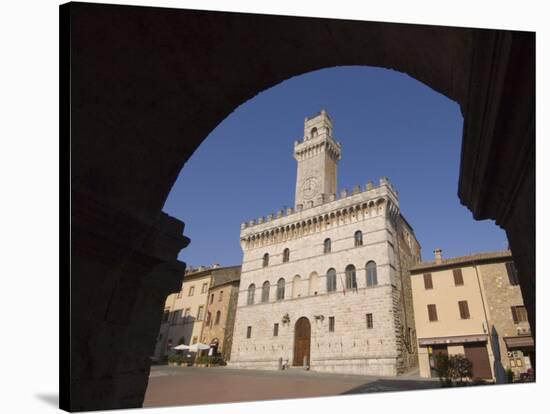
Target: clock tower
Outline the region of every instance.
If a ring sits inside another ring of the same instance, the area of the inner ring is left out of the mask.
[[[310,201],[314,202],[318,199],[337,192],[337,164],[341,157],[341,145],[332,138],[332,120],[323,108],[320,113],[305,119],[303,141],[295,141],[294,156],[297,162],[297,171],[295,201],[295,207],[301,205],[305,207]]]

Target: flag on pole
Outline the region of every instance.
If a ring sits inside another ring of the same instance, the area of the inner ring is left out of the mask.
[[[343,293],[344,295],[346,294],[346,290],[345,285],[342,279],[342,277],[340,274],[340,278],[342,285],[343,289]]]

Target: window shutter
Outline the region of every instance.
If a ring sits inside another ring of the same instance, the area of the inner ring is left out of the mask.
[[[517,276],[517,271],[515,267],[513,262],[508,262],[505,264],[510,284],[513,285],[518,285],[519,282]]]
[[[469,319],[470,317],[469,310],[468,306],[467,301],[459,301],[459,308],[461,319]]]
[[[516,311],[516,307],[512,306],[511,309],[513,320],[514,324],[517,324],[518,323],[518,319]]]
[[[429,320],[432,321],[437,321],[437,317],[436,306],[435,304],[429,304],[428,307]]]
[[[433,289],[432,277],[431,273],[427,273],[423,275],[424,277],[424,281],[425,289]]]
[[[455,286],[459,286],[464,284],[463,278],[462,271],[461,269],[453,269],[453,273]]]
[[[518,322],[525,322],[528,320],[526,310],[524,306],[515,306],[514,309],[515,307],[516,318]]]

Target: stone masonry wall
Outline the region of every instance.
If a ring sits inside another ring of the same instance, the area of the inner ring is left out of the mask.
[[[391,249],[396,251],[396,288],[394,293],[395,299],[395,314],[398,316],[396,322],[396,333],[398,336],[398,344],[401,356],[400,361],[399,372],[405,372],[411,368],[418,365],[414,311],[412,297],[412,290],[409,269],[420,260],[420,246],[414,235],[412,230],[400,215],[396,221],[396,228],[394,240]]]
[[[484,298],[488,312],[489,326],[489,330],[492,335],[497,334],[502,366],[509,368],[509,359],[506,354],[508,350],[504,341],[503,337],[511,337],[530,333],[530,329],[529,322],[526,321],[515,324],[513,320],[511,306],[523,306],[523,302],[522,293],[519,285],[511,285],[508,276],[505,262],[498,263],[484,264],[479,266],[479,270],[483,288]]]
[[[250,368],[276,369],[280,357],[292,364],[294,348],[294,325],[299,317],[307,317],[311,325],[311,369],[321,371],[379,375],[397,375],[416,363],[416,357],[405,354],[402,328],[414,327],[410,294],[401,295],[401,275],[398,270],[398,256],[405,272],[412,260],[410,250],[399,249],[394,222],[401,224],[393,195],[372,207],[366,214],[353,212],[326,222],[323,228],[318,227],[278,242],[273,237],[269,243],[243,243],[244,256],[231,360],[231,366]],[[352,263],[356,269],[357,290],[345,289],[345,268]],[[377,266],[378,286],[366,286],[366,264],[373,260]],[[326,292],[326,272],[333,267],[337,274],[337,292]],[[283,300],[276,300],[277,281],[281,278],[285,280],[285,296]],[[269,302],[261,303],[262,286],[266,280],[270,284]],[[252,237],[255,229],[248,226],[241,231],[241,239]],[[363,234],[363,244],[355,247],[354,234],[359,229]],[[331,253],[323,253],[323,243],[326,238],[331,238]],[[369,191],[355,195],[353,201],[361,203],[361,196],[368,203]],[[343,199],[320,207],[326,210],[341,206]],[[390,193],[390,187],[378,187],[376,197]],[[373,329],[367,329],[366,313],[373,314]],[[335,317],[335,332],[329,332],[328,325],[330,316]],[[246,305],[250,287],[254,292],[254,304]],[[285,248],[290,250],[289,262],[283,262],[282,253]],[[263,257],[266,252],[269,256],[269,266],[263,267]],[[273,335],[274,323],[280,323],[278,336]],[[308,220],[304,210],[299,214],[301,219]],[[286,313],[291,320],[287,323],[282,322]],[[251,326],[251,338],[246,338],[247,330]],[[409,229],[410,236],[417,247],[414,235]],[[260,225],[263,231],[270,231],[266,225]],[[315,208],[309,211],[313,215],[318,213]],[[273,222],[273,226],[277,226],[280,219]],[[283,220],[291,220],[290,215]]]

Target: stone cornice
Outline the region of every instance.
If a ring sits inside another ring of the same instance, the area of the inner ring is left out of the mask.
[[[283,211],[279,211],[275,219],[271,213],[266,220],[262,217],[256,221],[241,224],[241,244],[243,249],[250,248],[250,242],[266,238],[271,240],[281,236],[284,241],[285,237],[290,238],[299,237],[305,232],[320,230],[326,223],[336,221],[337,226],[341,217],[344,225],[348,216],[362,215],[363,217],[375,215],[382,213],[393,219],[397,217],[399,213],[398,200],[396,192],[386,178],[382,178],[378,187],[368,185],[363,192],[357,186],[350,196],[343,191],[342,198],[310,208],[297,210],[290,208],[286,210],[287,215],[283,215]]]
[[[162,212],[153,219],[148,219],[125,210],[109,200],[100,200],[87,191],[73,189],[71,197],[71,222],[72,248],[82,254],[104,262],[115,262],[126,255],[138,253],[155,259],[159,261],[173,261],[181,249],[187,246],[190,240],[183,235],[184,223]]]

